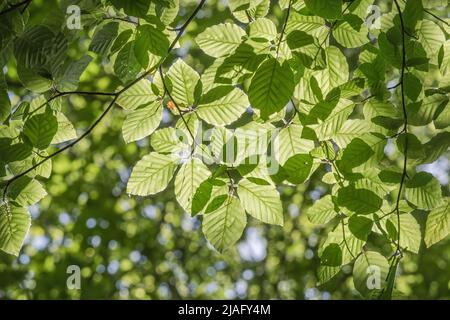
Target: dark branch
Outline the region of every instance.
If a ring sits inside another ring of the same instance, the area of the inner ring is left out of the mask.
[[[178,112],[190,135],[193,140],[193,143],[197,142],[196,141],[196,139],[194,135],[190,129],[186,119],[184,118],[183,113],[179,105],[173,97],[170,92],[167,86],[164,75],[162,71],[162,67],[160,65],[159,69],[159,73],[163,84],[164,90],[164,95],[167,94],[175,106]]]
[[[24,5],[26,5],[25,6],[21,12],[23,12],[28,6],[32,1],[33,0],[25,0],[16,4],[12,4],[8,7],[10,8],[5,9],[0,12],[0,16],[6,14],[15,10],[19,8]]]
[[[450,23],[444,20],[432,12],[426,9],[424,9],[424,13],[425,12],[433,17],[439,21],[450,27]]]

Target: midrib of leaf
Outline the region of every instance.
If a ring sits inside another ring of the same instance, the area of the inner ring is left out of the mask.
[[[232,200],[231,196],[230,198],[229,196],[227,201],[228,201],[226,205],[225,217],[224,221],[223,228],[220,239],[220,244],[222,245],[219,247],[223,247],[224,245],[224,236],[227,228],[228,214],[230,207],[230,205]]]
[[[273,76],[275,72],[276,67],[278,62],[276,61],[274,61],[274,62],[271,74],[269,85],[270,89],[267,94],[266,97],[266,99],[270,97],[271,97],[271,102],[273,103],[276,101],[273,98],[272,90]]]

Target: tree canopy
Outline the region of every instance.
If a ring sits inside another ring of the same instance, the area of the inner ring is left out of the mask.
[[[338,298],[390,299],[395,298],[449,298],[450,254],[449,157],[450,129],[450,23],[447,0],[282,0],[185,0],[50,0],[8,0],[0,3],[0,173],[0,298]],[[66,288],[67,266],[81,267],[82,290]]]

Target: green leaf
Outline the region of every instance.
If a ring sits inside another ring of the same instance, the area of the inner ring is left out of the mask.
[[[280,196],[274,186],[268,184],[266,185],[260,185],[252,182],[246,179],[242,179],[238,185],[237,192],[242,206],[250,215],[263,222],[283,226],[283,216],[282,205],[280,200]]]
[[[23,244],[31,224],[31,219],[29,213],[25,208],[19,207],[13,204],[8,205],[3,203],[0,207],[0,249],[9,254],[18,256]]]
[[[148,0],[135,0],[131,1],[125,0],[110,0],[113,5],[118,9],[122,9],[124,13],[128,15],[137,17],[146,18],[149,11],[150,5],[152,1]]]
[[[418,36],[419,40],[426,52],[428,57],[433,57],[437,56],[438,51],[445,40],[445,35],[441,29],[436,23],[429,20],[422,20],[419,29],[416,31]]]
[[[431,246],[446,238],[450,232],[450,203],[449,198],[445,198],[443,204],[431,211],[428,215],[426,223],[424,239],[427,247]]]
[[[344,21],[338,23],[336,27],[333,30],[333,35],[337,42],[344,47],[349,48],[355,48],[364,46],[365,44],[369,42],[368,34],[369,30],[362,20],[352,15],[347,15]]]
[[[306,7],[313,13],[317,15],[326,19],[339,19],[342,15],[342,0],[335,0],[331,1],[327,0],[304,0]]]
[[[362,172],[375,165],[380,161],[384,154],[384,147],[387,141],[386,141],[385,137],[377,134],[368,133],[352,140],[343,151],[337,162],[339,169],[347,173],[354,172]]]
[[[389,262],[384,256],[377,252],[373,251],[364,251],[356,260],[353,269],[353,281],[356,289],[365,297],[370,297],[373,293],[377,293],[386,286],[386,280],[389,270]]]
[[[261,110],[261,117],[266,120],[270,115],[279,111],[288,103],[293,93],[295,84],[294,81],[294,76],[287,62],[283,63],[282,65],[274,58],[270,57],[258,67],[251,81],[248,93],[251,105],[255,108]]]
[[[51,112],[47,111],[47,112],[40,114],[35,115],[30,118],[25,122],[24,129],[24,133],[30,141],[34,147],[42,150],[47,148],[50,144],[58,129],[58,123],[57,119]]]
[[[143,105],[136,109],[131,111],[127,116],[123,123],[122,130],[123,137],[125,142],[128,143],[142,139],[153,133],[159,125],[162,119],[163,109],[160,101],[156,101],[147,105]]]
[[[410,0],[405,3],[405,8],[403,11],[403,15],[405,27],[407,32],[414,32],[416,27],[417,22],[422,19],[424,14],[422,1],[420,0]]]
[[[441,205],[442,203],[442,196],[441,187],[439,183],[430,173],[424,172],[418,172],[406,183],[405,198],[411,203],[415,206],[420,209],[427,210],[431,210]]]
[[[308,209],[307,214],[308,218],[313,224],[320,225],[325,225],[339,214],[336,212],[334,203],[333,203],[331,195],[327,195],[314,202],[314,204]]]
[[[249,36],[250,38],[265,39],[269,41],[276,39],[278,33],[275,25],[270,19],[264,18],[260,18],[256,20],[251,22],[248,26],[248,30]]]
[[[201,183],[209,178],[211,174],[207,167],[198,159],[194,158],[187,162],[182,165],[176,176],[175,181],[175,195],[178,202],[184,210],[192,214],[192,204],[194,196]]]
[[[228,4],[233,15],[236,19],[243,23],[248,23],[253,20],[266,16],[269,10],[270,4],[270,0],[229,0]]]
[[[10,102],[7,90],[2,90],[4,89],[0,88],[0,123],[1,123],[7,119],[10,116],[11,112],[11,102]]]
[[[446,95],[435,94],[430,96],[425,97],[422,101],[417,102],[408,104],[407,109],[408,119],[408,123],[415,126],[422,126],[426,125],[430,123],[434,120],[442,113],[444,113],[447,107],[449,100]],[[422,84],[420,83],[420,87],[413,89],[420,93],[422,90]]]
[[[25,207],[30,206],[35,204],[45,197],[47,193],[41,184],[37,180],[29,178],[25,176],[11,183],[11,187],[8,192],[8,197],[16,203],[21,206]]]
[[[421,243],[422,236],[421,229],[419,224],[415,218],[411,213],[403,213],[399,215],[400,219],[400,246],[406,250],[414,253],[418,253]],[[392,224],[393,228],[389,231],[392,240],[396,241],[398,237],[398,220],[397,216],[392,216],[388,219]]]
[[[309,15],[303,15],[296,12],[292,11],[289,18],[286,28],[286,33],[288,35],[296,30],[305,32],[310,35],[319,39],[328,33],[328,29],[325,23],[324,19],[317,16]]]
[[[350,185],[350,186],[339,189],[338,194],[338,205],[344,207],[353,212],[357,214],[365,214],[374,213],[378,211],[381,207],[382,203],[382,199],[378,197],[375,193],[369,190],[365,189],[355,189],[355,187]]]
[[[156,152],[161,153],[174,153],[180,151],[189,147],[188,145],[183,143],[180,139],[179,135],[183,133],[177,131],[177,129],[169,127],[170,128],[166,128],[160,129],[154,132],[151,136],[151,145]]]
[[[151,88],[151,82],[146,79],[142,79],[127,90],[121,94],[119,96],[116,103],[126,110],[132,110],[137,108],[140,106],[147,105],[157,100],[158,98],[153,92]]]
[[[373,224],[372,220],[366,217],[357,215],[353,215],[349,218],[348,223],[348,227],[352,234],[359,239],[366,241],[368,236],[371,232]]]
[[[129,82],[135,79],[141,70],[141,66],[135,55],[135,41],[129,41],[118,53],[114,65],[114,72],[123,83]]]
[[[422,91],[423,86],[421,82],[414,74],[410,73],[406,73],[404,77],[405,87],[405,95],[410,99],[413,101],[417,101],[417,100],[420,95]]]
[[[153,54],[159,57],[162,57],[166,55],[169,47],[169,41],[162,31],[148,24],[144,24],[137,27],[137,32],[134,49],[137,60],[138,60],[143,68],[147,68],[149,61],[149,53]]]
[[[287,127],[282,129],[275,138],[273,144],[274,142],[273,150],[275,158],[280,165],[284,165],[290,158],[297,154],[307,154],[314,149],[314,141],[302,138],[303,127],[297,124],[292,124]]]
[[[306,181],[309,177],[311,173],[311,170],[313,166],[313,159],[311,155],[307,154],[297,154],[287,160],[283,166],[284,169],[287,174],[287,180],[292,183],[296,184],[300,184]]]
[[[76,131],[73,125],[67,117],[61,112],[57,112],[56,116],[57,122],[57,126],[58,126],[56,134],[54,135],[52,139],[51,144],[56,144],[64,142],[71,140],[78,138],[77,137]]]
[[[171,86],[168,87],[173,97],[178,104],[182,108],[193,105],[195,101],[195,96],[194,96],[196,87],[200,79],[200,77],[197,72],[188,65],[181,59],[177,59],[175,63],[171,66],[167,73],[167,77],[170,79]]]
[[[365,120],[355,119],[351,119],[344,122],[342,126],[333,133],[333,140],[340,148],[344,148],[354,139],[364,134],[369,132],[371,128],[371,123]]]
[[[213,125],[221,126],[230,124],[238,119],[246,110],[249,105],[248,99],[244,92],[239,89],[227,86],[220,86],[212,89],[202,96],[197,109],[197,113],[200,118]]]
[[[205,236],[212,245],[221,253],[238,241],[242,234],[247,222],[245,211],[236,197],[229,195],[220,207],[213,211],[204,215],[202,226],[202,230]]]
[[[319,250],[319,256],[322,256],[322,252],[330,245],[334,244],[339,246],[342,254],[342,258],[341,265],[345,265],[349,263],[356,258],[361,251],[365,242],[365,241],[359,239],[354,236],[349,229],[344,220],[339,223],[332,232],[329,232],[326,240],[323,244]]]
[[[321,265],[332,267],[340,267],[342,264],[342,251],[339,245],[335,243],[332,243],[325,247],[325,248],[322,253],[321,252],[320,259]]]
[[[21,63],[17,67],[18,76],[23,85],[28,89],[34,92],[40,93],[48,91],[52,88],[52,82],[50,73],[44,69],[31,69],[25,68]]]
[[[178,164],[179,160],[168,155],[159,154],[155,152],[151,152],[150,154],[145,156],[135,165],[133,169],[127,185],[127,193],[140,196],[145,196],[157,193],[165,189],[172,178]]]
[[[89,46],[89,50],[96,53],[101,56],[107,56],[112,46],[114,41],[118,35],[119,27],[119,22],[109,22],[96,31],[91,42]]]
[[[313,74],[317,81],[324,95],[328,94],[332,89],[337,87],[347,82],[349,78],[349,69],[347,61],[344,55],[338,48],[334,46],[330,46],[325,49],[325,59],[326,65],[325,69],[313,72]]]
[[[197,36],[195,40],[200,48],[207,54],[211,56],[216,58],[231,54],[242,42],[242,39],[246,34],[244,30],[235,24],[229,23],[222,24],[218,24],[208,28]]]
[[[411,159],[420,159],[424,157],[425,157],[424,149],[421,142],[418,139],[414,134],[408,133],[404,133],[400,135],[399,136],[396,142],[397,144],[398,150],[404,155],[405,145],[407,141],[408,149],[408,153],[407,151],[408,156],[408,160]]]
[[[314,38],[310,35],[303,31],[299,30],[295,30],[290,33],[286,36],[287,43],[290,49],[293,50],[309,45],[314,43]]]
[[[59,91],[63,92],[68,91],[75,91],[78,87],[80,78],[82,74],[92,60],[92,57],[88,56],[83,56],[83,57],[75,61],[70,60],[63,65],[58,71],[55,76],[56,87]]]
[[[66,41],[62,41],[63,45],[58,47],[55,41],[55,35],[48,26],[40,25],[34,25],[26,30],[15,42],[14,51],[18,64],[27,69],[48,66],[47,63],[51,63],[55,68],[59,65],[55,58],[61,58],[67,47]]]
[[[131,29],[124,29],[126,30],[122,31],[114,41],[110,50],[110,55],[112,55],[116,53],[122,48],[123,48],[125,44],[127,44],[130,39],[132,39],[133,34],[133,30]]]
[[[316,132],[317,138],[321,141],[328,140],[339,134],[339,131],[346,121],[351,113],[352,113],[355,106],[350,100],[342,99],[336,104],[332,102],[326,102],[326,101],[318,103],[310,112],[310,117],[315,118],[314,122],[318,124],[312,124],[308,126]]]
[[[441,156],[446,153],[450,145],[450,132],[440,132],[429,141],[423,145],[424,152],[426,156],[421,163],[431,163],[437,160]]]

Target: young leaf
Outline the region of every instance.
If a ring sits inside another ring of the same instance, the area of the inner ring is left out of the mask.
[[[172,178],[178,164],[178,160],[169,155],[164,155],[153,152],[148,155],[144,156],[141,160],[137,162],[133,169],[127,185],[127,193],[140,196],[145,196],[157,193],[165,189]]]
[[[283,216],[282,205],[280,200],[280,196],[275,188],[271,184],[264,185],[260,185],[252,182],[246,179],[239,181],[237,192],[242,206],[250,215],[263,222],[283,226]]]
[[[234,196],[229,195],[220,207],[213,211],[204,215],[202,226],[202,230],[205,236],[212,245],[221,253],[238,241],[242,234],[247,222],[246,215],[238,199]]]
[[[169,42],[167,38],[162,31],[149,24],[145,24],[137,27],[137,32],[134,49],[136,57],[139,62],[143,68],[147,68],[149,61],[149,53],[153,54],[159,57],[165,56],[169,47]]]
[[[327,195],[314,202],[314,204],[308,209],[307,214],[308,218],[313,224],[322,225],[326,224],[335,217],[339,214],[336,212],[334,203],[333,203],[331,195]]]
[[[11,184],[11,187],[8,193],[8,197],[20,206],[27,207],[35,204],[45,197],[47,193],[41,184],[37,180],[26,177],[22,177]]]
[[[131,87],[126,91],[119,95],[116,103],[126,110],[132,110],[137,108],[143,105],[147,105],[157,100],[158,98],[151,89],[151,82],[146,79],[142,79]]]
[[[382,203],[382,199],[378,197],[375,193],[369,190],[363,189],[355,189],[354,186],[350,186],[339,189],[338,196],[338,204],[357,214],[365,214],[374,213],[378,211],[381,207]]]
[[[64,142],[71,140],[78,138],[77,137],[76,131],[73,125],[67,117],[61,112],[57,112],[56,116],[57,122],[57,131],[55,135],[54,135],[52,139],[51,144],[56,144]]]
[[[130,40],[118,53],[115,61],[114,68],[115,73],[124,84],[135,79],[142,68],[140,64],[135,55],[135,42]]]
[[[242,38],[246,35],[244,30],[238,26],[234,24],[228,23],[220,24],[208,28],[197,36],[195,40],[200,48],[207,54],[211,56],[216,58],[228,55],[232,53],[242,42]]]
[[[192,202],[195,194],[201,183],[208,179],[211,174],[207,167],[198,159],[194,158],[187,162],[182,165],[176,176],[175,181],[175,195],[178,202],[185,211],[192,213]]]
[[[442,198],[441,187],[439,183],[430,173],[424,172],[418,172],[406,183],[405,197],[407,200],[418,208],[424,210],[431,210],[441,205],[442,203]]]
[[[167,77],[170,79],[171,87],[169,85],[169,89],[173,97],[182,109],[183,108],[193,105],[195,101],[195,97],[194,95],[196,87],[200,79],[200,77],[197,72],[188,65],[181,59],[177,59],[175,63],[171,66],[167,73]]]
[[[297,124],[292,124],[287,127],[282,129],[274,139],[274,144],[273,148],[275,159],[281,164],[279,165],[284,165],[290,158],[297,154],[308,154],[314,147],[314,141],[302,138],[303,127]]]
[[[47,148],[50,144],[53,138],[57,131],[58,127],[58,123],[56,117],[49,111],[41,114],[34,115],[25,122],[24,129],[24,133],[30,141],[34,147],[42,150]]]
[[[202,96],[197,109],[197,113],[200,118],[213,125],[221,126],[230,124],[238,119],[246,110],[249,105],[248,99],[244,92],[239,89],[227,86],[220,86],[212,89]]]
[[[365,297],[369,297],[373,293],[377,292],[386,286],[386,280],[389,270],[389,261],[382,255],[375,251],[364,251],[356,260],[353,269],[353,281],[356,289]]]
[[[313,14],[317,15],[326,19],[339,19],[342,15],[342,0],[335,0],[331,1],[327,0],[304,0],[306,6]]]
[[[443,204],[433,210],[429,213],[427,218],[424,238],[427,248],[437,243],[447,237],[450,232],[450,202],[448,198],[446,198]]]
[[[251,105],[255,108],[261,110],[261,117],[266,120],[270,115],[279,111],[288,103],[293,93],[295,84],[294,81],[294,76],[287,62],[285,62],[281,65],[276,59],[271,57],[261,64],[256,71],[251,81],[248,94]]]
[[[0,207],[0,249],[9,254],[18,256],[23,244],[31,224],[31,219],[29,213],[25,208],[17,206],[13,204],[2,204]]]
[[[146,137],[154,132],[161,122],[163,109],[160,101],[156,101],[147,105],[143,105],[129,113],[124,121],[122,128],[122,132],[123,136],[125,142],[128,143],[139,140]]]

